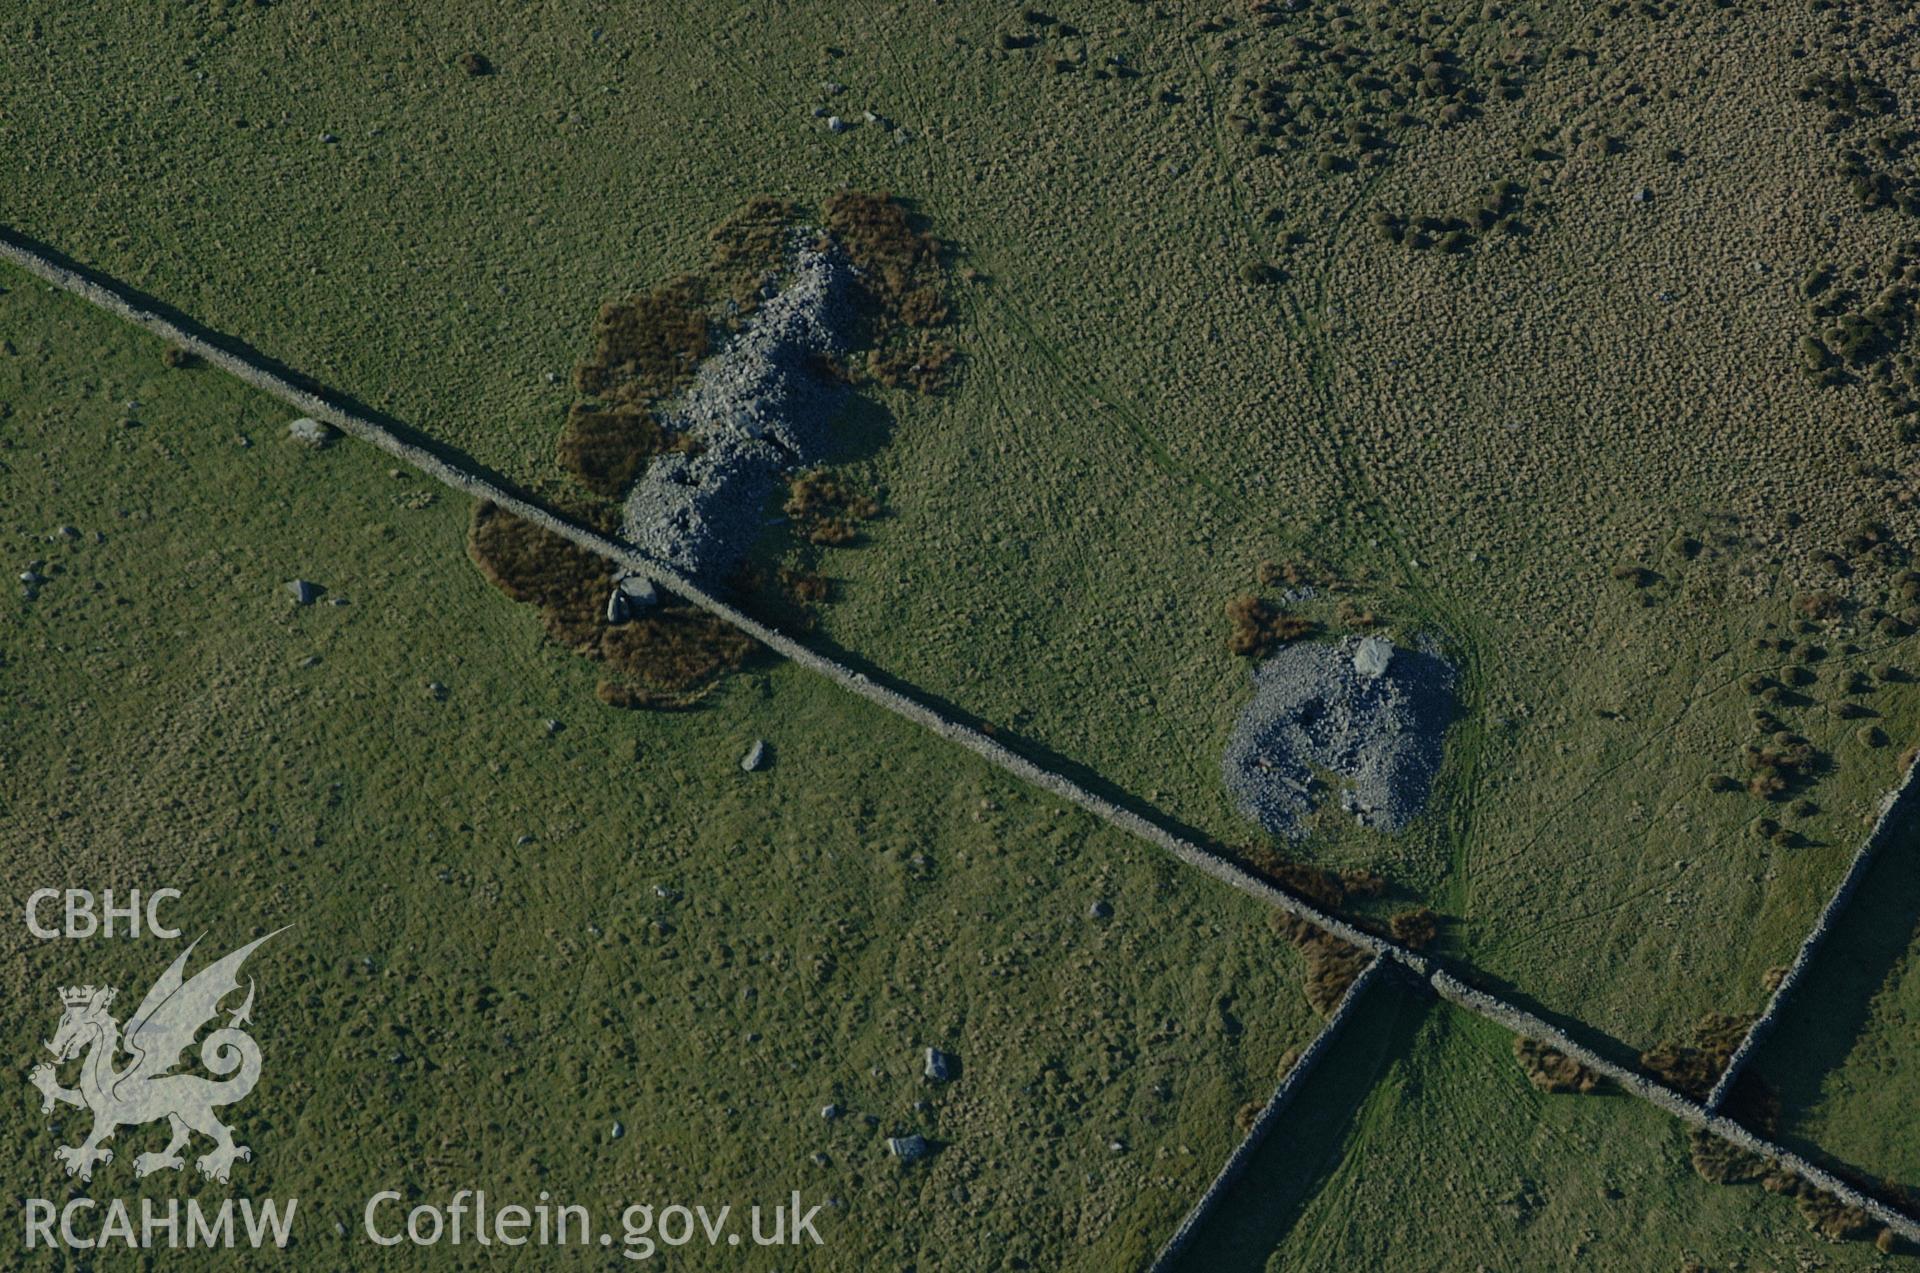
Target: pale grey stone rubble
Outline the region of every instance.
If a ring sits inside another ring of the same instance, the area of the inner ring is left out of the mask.
[[[957,1067],[957,1058],[937,1048],[929,1047],[925,1051],[924,1076],[928,1081],[936,1083],[946,1083],[954,1077]]]
[[[320,585],[303,579],[293,579],[286,584],[286,589],[293,597],[296,604],[304,606],[313,604],[321,594],[323,590]]]
[[[658,590],[653,582],[645,576],[636,574],[629,574],[619,578],[618,589],[625,599],[630,610],[637,611],[651,607],[658,602]]]
[[[846,386],[819,373],[816,363],[843,354],[843,331],[850,316],[850,267],[836,247],[820,245],[812,232],[797,232],[784,287],[762,305],[734,341],[702,365],[691,385],[662,421],[700,444],[691,452],[658,456],[629,491],[625,501],[623,537],[647,554],[695,577],[710,579],[724,575],[751,547],[782,474],[815,462],[825,448],[828,424],[846,398]]]
[[[741,769],[746,772],[754,772],[764,767],[767,762],[767,745],[764,740],[756,739],[752,743],[740,762]]]
[[[1325,800],[1328,782],[1338,783],[1338,805],[1361,823],[1392,833],[1403,829],[1423,807],[1440,762],[1445,730],[1454,717],[1453,669],[1429,641],[1414,649],[1397,648],[1384,636],[1292,644],[1262,662],[1254,671],[1255,695],[1236,724],[1223,763],[1224,780],[1240,809],[1274,835],[1294,839],[1305,833],[1304,820]]]
[[[289,438],[316,449],[321,449],[331,445],[337,436],[336,431],[321,421],[308,417],[301,417],[291,422],[287,428]]]

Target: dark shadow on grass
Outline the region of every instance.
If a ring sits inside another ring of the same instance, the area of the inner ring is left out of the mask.
[[[1227,1190],[1173,1267],[1186,1273],[1259,1273],[1343,1160],[1359,1112],[1388,1065],[1410,1056],[1421,1024],[1435,1004],[1432,998],[1397,976],[1375,982],[1312,1073],[1302,1083],[1239,1179]]]
[[[1793,1131],[1796,1118],[1820,1103],[1822,1084],[1843,1065],[1872,1022],[1873,1001],[1901,965],[1920,936],[1920,810],[1908,809],[1904,823],[1874,859],[1781,1012],[1776,1025],[1754,1055],[1753,1068],[1778,1092],[1784,1116],[1781,1142],[1893,1201],[1904,1191],[1920,1188],[1920,1181],[1890,1181],[1839,1161]]]

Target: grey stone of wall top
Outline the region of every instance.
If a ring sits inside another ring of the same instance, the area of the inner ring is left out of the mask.
[[[682,574],[628,546],[570,522],[479,474],[455,465],[325,395],[295,383],[263,363],[214,344],[130,298],[27,247],[0,227],[0,259],[170,342],[231,375],[477,499],[486,500],[668,590],[728,622],[801,667],[825,677],[874,704],[976,754],[999,769],[1063,799],[1214,878],[1427,979],[1442,996],[1550,1046],[1612,1078],[1625,1089],[1741,1147],[1767,1157],[1852,1206],[1859,1207],[1909,1240],[1920,1244],[1920,1224],[1799,1158],[1646,1078],[1605,1061],[1532,1014],[1466,986],[1418,954],[1340,920],[1195,845],[1158,824],[1018,755],[984,734],[807,647],[719,599]]]

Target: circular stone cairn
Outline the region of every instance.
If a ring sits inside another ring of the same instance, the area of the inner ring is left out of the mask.
[[[1305,820],[1337,789],[1339,805],[1361,824],[1395,834],[1422,810],[1441,761],[1445,731],[1455,715],[1454,670],[1430,639],[1421,639],[1414,648],[1397,647],[1389,637],[1374,635],[1331,642],[1302,642],[1285,647],[1254,668],[1254,696],[1237,721],[1223,760],[1223,778],[1238,808],[1274,836],[1296,840],[1305,834]]]

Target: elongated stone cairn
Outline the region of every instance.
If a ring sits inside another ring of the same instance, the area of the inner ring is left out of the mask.
[[[626,545],[569,521],[485,475],[457,465],[348,406],[331,394],[294,382],[254,351],[211,341],[200,328],[189,329],[143,304],[131,290],[71,269],[6,227],[0,227],[0,259],[162,338],[235,377],[477,499],[486,500],[712,613],[796,664],[978,756],[995,767],[1080,808],[1214,878],[1428,980],[1442,997],[1550,1046],[1614,1080],[1624,1089],[1753,1153],[1764,1156],[1848,1204],[1866,1212],[1907,1239],[1920,1244],[1920,1223],[1865,1195],[1826,1172],[1652,1080],[1606,1061],[1533,1014],[1465,985],[1417,954],[1331,915],[1198,846],[1161,825],[1015,753],[972,726],[959,722],[753,619],[678,572]]]

